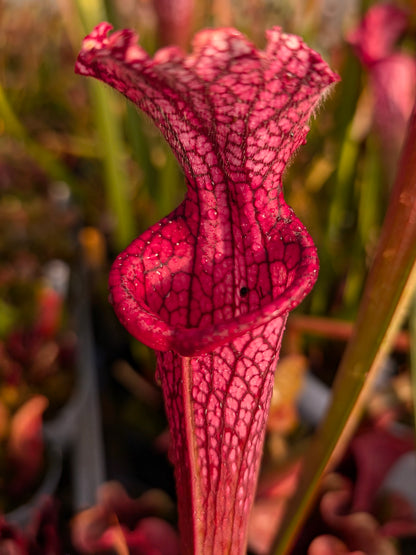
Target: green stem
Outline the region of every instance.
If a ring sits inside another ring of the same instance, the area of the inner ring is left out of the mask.
[[[108,206],[114,219],[113,237],[114,247],[120,250],[126,247],[136,235],[136,231],[131,199],[129,197],[128,174],[126,169],[125,156],[120,119],[117,114],[115,106],[118,101],[102,84],[89,80],[90,93],[95,125],[99,139],[103,158],[104,176]],[[101,0],[77,0],[78,8],[85,32],[89,32],[98,23],[106,19],[105,8]]]
[[[368,135],[366,142],[366,153],[363,163],[362,175],[358,181],[358,211],[357,234],[352,247],[352,254],[348,272],[345,281],[343,300],[347,313],[351,313],[358,305],[366,273],[366,257],[372,253],[375,239],[380,227],[381,217],[379,209],[382,197],[383,176],[381,175],[379,154],[374,143],[374,136]]]
[[[303,468],[298,489],[290,504],[280,532],[273,545],[271,553],[281,555],[289,553],[316,497],[323,473],[340,455],[354,432],[369,390],[375,379],[379,365],[387,354],[406,313],[415,287],[416,277],[416,106],[409,124],[408,134],[402,154],[396,179],[376,253],[366,284],[362,301],[360,305],[354,333],[349,343],[339,368],[333,390],[332,402],[325,419],[315,436],[304,459],[308,462]]]
[[[328,213],[328,219],[325,232],[324,244],[320,255],[321,259],[321,269],[317,284],[312,294],[311,307],[311,314],[323,314],[327,309],[329,293],[334,279],[334,275],[339,273],[339,268],[333,266],[338,257],[333,252],[339,253],[339,246],[342,239],[345,222],[354,184],[354,174],[359,152],[359,145],[352,131],[352,123],[346,129],[342,144],[335,180],[332,189],[332,195]]]
[[[102,145],[104,174],[106,188],[107,202],[115,220],[113,240],[116,248],[123,249],[133,240],[136,234],[132,204],[128,189],[129,189],[128,176],[125,161],[126,157],[121,136],[121,125],[115,113],[114,106],[115,99],[110,97],[112,93],[97,82],[89,82],[92,103],[94,108],[94,118],[98,136]]]
[[[344,225],[346,208],[349,204],[354,177],[354,171],[356,166],[359,149],[359,145],[352,135],[351,126],[347,130],[341,151],[335,185],[329,209],[327,236],[326,238],[330,249],[332,242],[339,240],[340,234],[340,228]]]
[[[366,143],[366,152],[362,178],[360,182],[358,216],[358,229],[363,246],[367,251],[379,228],[381,220],[380,207],[382,202],[384,181],[380,165],[380,159],[379,152],[375,143],[375,139],[373,135],[368,135]]]

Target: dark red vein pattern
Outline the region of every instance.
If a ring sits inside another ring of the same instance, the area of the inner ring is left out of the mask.
[[[137,44],[137,37],[129,30],[107,36],[110,26],[103,22],[85,40],[75,68],[79,73],[100,78],[124,94],[153,119],[171,146],[183,168],[189,188],[182,205],[135,240],[115,261],[110,276],[110,287],[114,308],[121,322],[137,338],[158,351],[158,372],[162,385],[172,438],[171,454],[176,471],[183,553],[217,554],[245,552],[247,520],[254,494],[275,367],[286,316],[311,289],[317,277],[318,263],[313,241],[283,199],[281,181],[286,164],[307,135],[307,122],[323,91],[337,79],[325,63],[296,36],[284,34],[277,27],[269,32],[266,51],[258,51],[238,31],[227,29],[202,31],[195,37],[193,53],[186,57],[177,47],[161,49],[152,60]]]

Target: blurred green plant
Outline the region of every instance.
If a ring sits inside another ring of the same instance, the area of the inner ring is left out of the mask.
[[[73,181],[71,174],[63,164],[45,148],[30,137],[28,132],[18,118],[9,102],[5,92],[0,83],[0,115],[4,128],[4,132],[19,140],[25,147],[28,153],[52,179],[65,181],[69,183]]]
[[[110,209],[114,220],[111,224],[113,231],[113,245],[116,249],[125,247],[136,235],[136,229],[129,191],[129,178],[126,167],[125,148],[122,137],[121,120],[118,113],[117,101],[109,90],[99,87],[94,83],[88,83],[91,100],[91,105],[94,116],[94,121],[97,132],[97,143],[101,145],[100,153],[102,158],[107,199],[107,205]],[[104,3],[100,0],[77,0],[77,6],[81,19],[84,33],[100,21],[106,20],[107,16]]]

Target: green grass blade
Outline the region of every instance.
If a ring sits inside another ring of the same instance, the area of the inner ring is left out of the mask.
[[[333,390],[332,402],[325,419],[313,439],[304,460],[308,462],[303,469],[298,489],[289,507],[279,534],[270,553],[280,555],[289,553],[312,505],[316,498],[323,473],[340,455],[355,429],[358,420],[362,412],[367,393],[374,381],[380,363],[388,352],[410,304],[416,279],[416,106],[409,125],[408,134],[399,164],[398,172],[374,260],[368,276],[353,335],[342,359]]]
[[[102,148],[104,174],[108,207],[114,219],[113,238],[114,246],[118,249],[123,249],[136,237],[136,231],[132,206],[132,200],[129,194],[129,180],[126,168],[126,155],[121,135],[121,124],[113,106],[116,99],[111,97],[112,91],[106,89],[104,85],[90,80],[89,86],[91,98],[94,109],[94,118],[98,136],[99,135]]]
[[[121,119],[118,115],[115,106],[119,101],[114,97],[113,93],[102,84],[88,79],[95,125],[99,139],[103,159],[104,175],[108,207],[113,219],[113,246],[118,250],[125,248],[136,235],[136,230],[132,208],[132,203],[129,197],[129,180],[125,162],[126,154],[123,142]],[[95,25],[106,19],[105,7],[102,0],[77,0],[78,9],[84,28],[85,33],[90,32]]]
[[[359,144],[352,135],[351,130],[348,129],[342,146],[333,196],[329,209],[327,236],[328,243],[338,240],[340,235],[340,229],[343,225],[345,220],[345,212],[350,203],[351,192],[353,185],[355,169],[359,152]]]

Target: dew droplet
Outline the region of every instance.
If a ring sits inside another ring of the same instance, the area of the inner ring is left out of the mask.
[[[215,209],[209,209],[207,213],[208,218],[212,220],[216,220],[218,216],[218,211]]]

